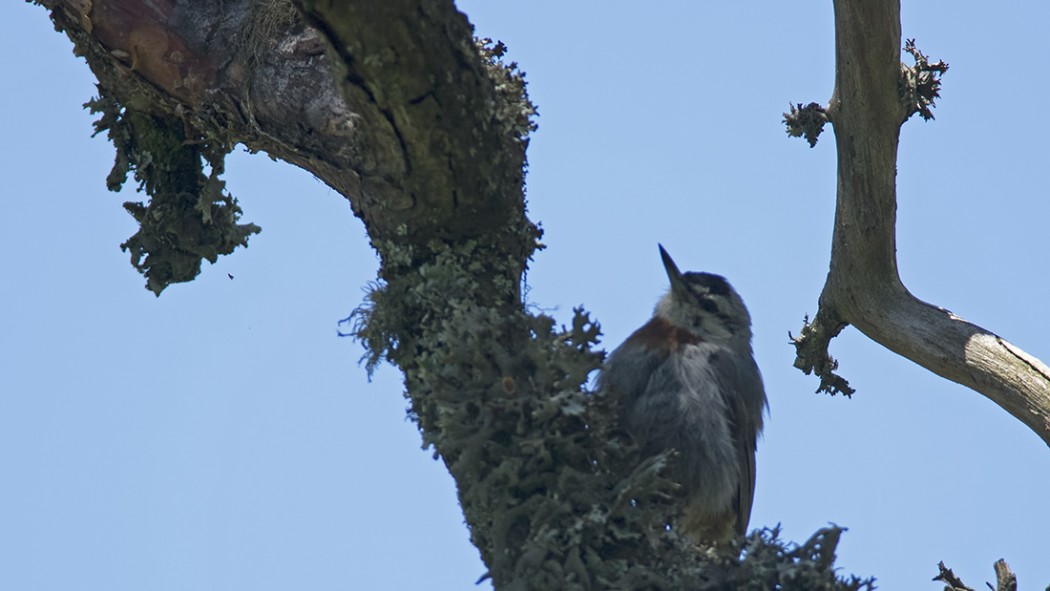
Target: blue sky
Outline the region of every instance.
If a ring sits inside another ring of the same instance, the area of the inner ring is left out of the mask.
[[[345,200],[293,166],[238,152],[228,161],[226,178],[249,220],[263,227],[247,248],[206,267],[198,279],[153,297],[118,247],[136,228],[120,204],[141,196],[104,190],[114,151],[104,138],[91,139],[91,116],[79,106],[95,93],[91,74],[39,7],[9,1],[0,5],[1,103],[6,116],[0,211],[0,447],[0,588],[44,590],[471,589],[484,569],[462,523],[452,482],[405,417],[399,374],[385,366],[368,382],[356,342],[336,337],[336,322],[359,304],[378,264]],[[814,395],[817,382],[793,369],[788,336],[814,308],[827,268],[835,185],[834,141],[826,135],[814,150],[785,136],[779,119],[789,102],[826,101],[833,84],[832,3],[650,3],[643,12],[635,2],[461,1],[480,35],[503,39],[526,73],[541,116],[530,150],[529,213],[546,228],[545,244],[529,274],[532,300],[564,321],[582,303],[599,318],[610,350],[647,318],[667,282],[655,246],[662,241],[682,268],[725,274],[748,302],[755,324],[755,351],[769,391],[771,414],[758,454],[758,485],[751,527],[782,523],[787,537],[801,540],[830,521],[848,527],[838,553],[843,571],[878,577],[881,589],[940,589],[930,579],[943,559],[973,587],[993,578],[992,561],[1006,557],[1027,589],[1049,584],[1050,453],[1037,437],[982,396],[926,372],[848,329],[832,347],[858,394],[851,400]],[[1045,179],[1050,122],[1037,111],[1050,92],[1045,38],[1050,4],[907,1],[902,29],[926,53],[951,64],[935,122],[910,121],[903,130],[899,164],[898,251],[902,279],[914,294],[994,331],[1044,360],[1050,360],[1048,270],[1050,195]]]

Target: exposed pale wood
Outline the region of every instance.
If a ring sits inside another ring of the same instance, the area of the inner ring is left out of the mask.
[[[838,189],[830,272],[821,297],[818,318],[831,316],[848,322],[878,343],[944,377],[982,393],[1033,430],[1050,446],[1050,368],[995,334],[915,297],[900,282],[896,262],[895,225],[896,202],[895,183],[899,127],[906,112],[898,97],[901,41],[898,0],[836,0],[836,87],[826,112],[833,123],[838,153]]]

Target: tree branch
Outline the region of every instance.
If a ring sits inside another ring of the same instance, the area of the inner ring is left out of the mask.
[[[492,70],[479,57],[468,21],[450,1],[324,2],[305,0],[299,2],[311,25],[320,30],[339,59],[336,77],[355,114],[365,112],[366,128],[383,129],[397,139],[389,158],[375,160],[382,166],[363,175],[365,198],[382,205],[389,195],[397,195],[397,207],[368,207],[363,212],[372,239],[406,239],[396,228],[407,225],[413,242],[421,244],[432,238],[460,239],[488,234],[488,229],[525,223],[524,204],[520,194],[532,105],[520,98],[523,88],[519,77],[507,79],[511,88],[501,97],[490,75],[506,75]],[[518,258],[531,250],[531,240],[515,245],[512,240],[502,244]],[[504,100],[516,94],[517,101]]]
[[[994,563],[994,568],[996,575],[996,586],[994,587],[989,583],[985,584],[993,591],[1017,591],[1017,579],[1005,560],[1001,559]],[[941,561],[938,565],[939,573],[932,581],[945,582],[945,591],[976,591],[967,585],[950,569]]]
[[[675,589],[778,588],[788,590],[871,589],[871,581],[839,577],[833,564],[840,528],[824,528],[801,546],[781,541],[777,530],[759,530],[723,549],[701,554],[666,526],[675,509],[676,485],[664,475],[673,453],[645,459],[618,426],[615,406],[586,390],[587,377],[600,365],[602,354],[592,350],[601,332],[585,311],[576,310],[571,326],[558,328],[552,318],[527,314],[519,295],[522,273],[537,244],[538,230],[525,216],[523,174],[532,107],[515,66],[500,64],[501,44],[476,44],[469,24],[449,0],[298,1],[311,29],[289,3],[278,0],[206,0],[190,3],[167,0],[46,0],[56,25],[65,30],[100,80],[103,95],[117,103],[103,114],[110,125],[141,114],[163,121],[165,134],[218,159],[239,142],[310,170],[349,199],[382,257],[380,276],[357,317],[355,334],[366,343],[371,364],[385,358],[402,368],[413,419],[455,478],[468,527],[498,589]],[[144,124],[127,136],[113,140],[131,142],[151,128]],[[195,152],[176,150],[196,173]]]
[[[900,124],[917,111],[926,118],[940,87],[935,75],[948,69],[942,62],[931,63],[911,44],[909,50],[916,58],[916,68],[903,68],[900,62],[900,21],[898,0],[836,0],[836,86],[825,114],[833,124],[838,152],[838,187],[830,271],[822,293],[817,318],[831,317],[853,325],[868,337],[941,376],[978,391],[1017,418],[1050,446],[1050,368],[995,334],[911,295],[900,280],[896,262],[895,225],[896,204],[895,179]],[[799,347],[799,367],[818,366],[827,356],[826,349],[818,353]]]

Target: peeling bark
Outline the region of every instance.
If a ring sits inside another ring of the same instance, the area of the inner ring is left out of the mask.
[[[261,151],[306,169],[348,198],[358,216],[371,208],[402,209],[404,195],[389,195],[373,189],[368,179],[403,167],[398,140],[383,118],[362,95],[357,103],[347,100],[334,78],[324,39],[317,31],[306,26],[296,9],[287,1],[217,0],[184,3],[168,0],[147,3],[127,0],[42,0],[57,28],[73,39],[76,53],[84,57],[99,80],[125,107],[151,114],[180,118],[187,127],[190,141],[216,140],[230,146],[240,142],[253,152]]]

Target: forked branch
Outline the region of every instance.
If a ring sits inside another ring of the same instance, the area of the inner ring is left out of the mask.
[[[844,379],[834,373],[835,366],[825,345],[848,323],[877,342],[941,376],[978,391],[1020,420],[1050,446],[1050,367],[990,331],[963,320],[946,309],[925,303],[912,295],[901,282],[897,271],[895,235],[897,153],[900,125],[916,112],[929,121],[947,63],[930,61],[909,39],[905,49],[916,61],[912,67],[900,63],[900,9],[898,0],[836,0],[836,85],[831,101],[821,112],[833,124],[838,154],[838,189],[830,270],[813,325],[807,325],[798,339],[793,339],[798,354],[795,367],[821,375],[821,390],[850,392]],[[805,123],[807,110],[795,110],[784,117],[789,125]]]

